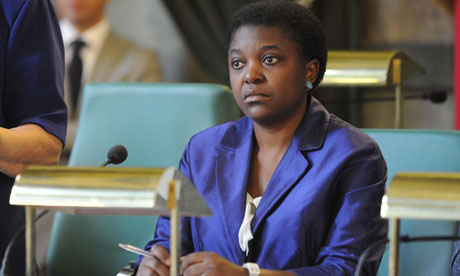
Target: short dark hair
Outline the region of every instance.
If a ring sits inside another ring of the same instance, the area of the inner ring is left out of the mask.
[[[313,84],[315,88],[322,80],[326,68],[327,60],[327,44],[324,29],[321,23],[311,10],[293,1],[287,0],[274,0],[270,1],[262,1],[249,4],[244,6],[239,9],[232,15],[230,23],[230,28],[226,38],[226,46],[227,54],[234,34],[239,27],[247,25],[258,25],[282,28],[286,33],[287,38],[299,44],[301,51],[301,55],[306,62],[314,59],[318,60],[320,65],[318,75],[316,80]]]

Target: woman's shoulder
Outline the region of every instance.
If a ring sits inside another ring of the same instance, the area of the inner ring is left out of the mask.
[[[363,150],[380,151],[378,146],[374,139],[360,129],[345,121],[332,114],[330,120],[326,139],[336,147],[340,147],[345,150],[356,151]]]
[[[382,153],[378,145],[375,140],[358,128],[339,118],[331,114],[326,136],[322,148],[309,154],[313,163],[321,163],[326,161],[330,167],[334,167],[340,174],[354,171],[358,168],[363,168],[363,175],[369,175],[369,172],[373,172],[376,179],[373,183],[380,179],[385,179],[386,169],[386,164]]]
[[[234,121],[230,121],[225,123],[202,130],[193,135],[190,140],[194,142],[194,143],[201,142],[215,142],[226,133],[227,130],[232,127],[235,123]]]
[[[223,147],[225,148],[230,147],[230,148],[236,146],[242,142],[244,142],[250,133],[249,129],[251,128],[250,121],[247,117],[243,117],[237,120],[228,122],[212,127],[203,130],[193,135],[189,142],[189,146],[198,147],[202,147],[207,149]]]

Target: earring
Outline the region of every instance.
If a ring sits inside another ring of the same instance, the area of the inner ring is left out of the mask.
[[[314,87],[313,86],[312,83],[310,81],[306,81],[306,85],[309,91],[310,90]]]

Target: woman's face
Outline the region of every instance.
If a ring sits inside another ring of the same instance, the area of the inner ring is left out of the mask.
[[[300,46],[286,37],[282,29],[278,27],[250,26],[239,27],[234,34],[229,48],[228,57],[230,80],[235,99],[241,110],[256,123],[267,126],[282,123],[299,114],[299,112],[304,113],[306,109],[306,96],[305,83],[307,79],[313,83],[316,77],[317,72],[309,68],[311,62],[305,64],[300,54]],[[316,67],[318,62],[314,60]]]

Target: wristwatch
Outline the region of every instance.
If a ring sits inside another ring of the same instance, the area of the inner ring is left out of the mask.
[[[249,276],[258,276],[260,275],[260,271],[259,267],[257,263],[253,263],[250,262],[243,264],[243,268],[246,268],[249,272]]]

